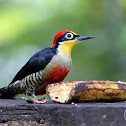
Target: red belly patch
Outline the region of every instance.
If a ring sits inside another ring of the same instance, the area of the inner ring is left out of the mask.
[[[35,95],[42,95],[46,93],[45,89],[48,84],[59,82],[63,81],[64,79],[67,75],[69,71],[70,70],[67,70],[64,66],[63,70],[61,67],[57,66],[58,67],[54,67],[49,73],[49,74],[46,79],[46,83],[40,87],[36,90]]]
[[[66,69],[64,65],[64,68],[62,68],[58,66],[56,67],[54,67],[49,73],[48,77],[46,79],[47,82],[50,83],[54,83],[63,81],[64,79],[67,75],[69,71],[69,70]]]

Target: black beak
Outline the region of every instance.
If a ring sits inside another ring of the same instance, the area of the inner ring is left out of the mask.
[[[95,36],[79,36],[78,35],[77,40],[80,41],[88,39],[95,38]]]

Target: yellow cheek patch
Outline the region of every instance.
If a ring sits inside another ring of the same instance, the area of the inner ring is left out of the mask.
[[[72,48],[79,42],[75,42],[75,40],[71,40],[67,41],[60,45],[59,48],[60,52],[65,55],[71,56],[71,54]]]

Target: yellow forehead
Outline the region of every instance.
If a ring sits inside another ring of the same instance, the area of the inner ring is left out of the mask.
[[[77,35],[75,32],[71,31],[71,33],[74,33],[72,34]]]

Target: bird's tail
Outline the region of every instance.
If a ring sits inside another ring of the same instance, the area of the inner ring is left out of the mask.
[[[2,87],[4,88],[0,88],[0,99],[12,99],[14,97],[14,93],[12,91],[8,90],[8,87]]]

